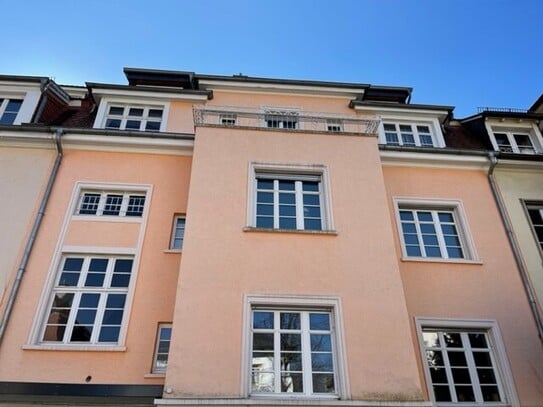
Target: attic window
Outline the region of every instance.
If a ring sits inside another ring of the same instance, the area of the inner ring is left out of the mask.
[[[161,131],[164,112],[163,106],[151,106],[129,105],[110,104],[107,107],[104,123],[104,128],[111,129],[142,131]]]

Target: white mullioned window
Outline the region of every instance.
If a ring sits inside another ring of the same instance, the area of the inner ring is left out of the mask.
[[[386,145],[393,145],[417,147],[432,147],[437,146],[433,136],[430,125],[424,124],[397,123],[385,122],[383,125]]]
[[[299,128],[299,115],[297,111],[289,110],[266,110],[265,115],[265,119],[266,127],[270,128],[289,129],[295,129]]]
[[[172,329],[172,323],[163,323],[159,324],[155,349],[152,373],[164,373],[167,369],[170,346]]]
[[[283,394],[307,396],[324,395],[338,395],[337,385],[335,353],[335,338],[332,314],[330,310],[322,309],[309,310],[291,309],[277,309],[262,307],[252,308],[251,325],[251,394]]]
[[[261,228],[307,230],[323,230],[322,195],[321,177],[317,175],[296,175],[256,173],[256,198],[255,203],[256,227]]]
[[[340,119],[327,119],[326,122],[326,127],[327,131],[332,132],[342,132],[343,130],[343,121]]]
[[[164,113],[164,106],[123,105],[121,104],[109,104],[106,109],[103,127],[109,129],[131,130],[140,131],[160,131]]]
[[[535,239],[539,247],[541,255],[543,252],[543,202],[529,201],[525,203],[530,225],[534,234]]]
[[[117,216],[124,217],[142,217],[145,206],[146,197],[145,193],[139,192],[107,191],[85,190],[81,192],[75,215]]]
[[[437,406],[464,405],[476,406],[491,405],[519,405],[505,350],[496,321],[486,320],[464,320],[421,318],[415,318],[427,384],[431,399]]]
[[[181,250],[183,247],[186,219],[184,216],[176,216],[174,219],[174,223],[172,233],[171,241],[170,245],[170,249],[177,250]]]
[[[83,344],[92,344],[96,345],[109,344],[118,344],[125,315],[124,311],[132,275],[133,258],[124,256],[82,255],[71,254],[63,257],[56,277],[40,339],[42,343]]]
[[[8,125],[13,124],[21,107],[23,103],[23,99],[16,99],[0,98],[0,125]]]
[[[465,218],[461,202],[452,200],[422,200],[407,198],[395,199],[397,211],[397,221],[402,244],[403,255],[408,258],[455,260],[476,260],[477,258],[474,247]]]
[[[499,151],[508,153],[531,154],[538,152],[533,141],[530,133],[525,131],[500,131],[496,130],[493,134]]]
[[[237,118],[237,114],[235,113],[221,113],[219,116],[219,124],[226,126],[235,126],[236,124]]]

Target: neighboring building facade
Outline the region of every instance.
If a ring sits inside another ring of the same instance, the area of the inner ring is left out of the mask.
[[[50,106],[34,126],[16,124],[0,128],[3,144],[15,131],[23,141],[49,134],[48,158],[26,178],[12,184],[27,189],[27,211],[21,214],[13,264],[20,260],[32,228],[30,220],[45,195],[47,207],[19,287],[7,312],[0,349],[0,402],[19,403],[197,406],[228,405],[432,406],[446,405],[537,406],[543,402],[543,356],[536,310],[526,296],[539,283],[525,280],[516,263],[528,253],[513,250],[491,180],[508,189],[483,137],[466,123],[453,120],[452,107],[410,104],[411,89],[340,83],[203,75],[183,72],[125,69],[129,85],[87,83],[87,88],[63,87],[66,103]],[[523,168],[518,172],[524,186],[538,181]],[[49,194],[44,187],[55,161],[59,160]],[[538,113],[533,113],[533,132],[539,131]],[[531,206],[540,196],[522,195]],[[24,159],[35,153],[23,144]],[[2,145],[10,159],[18,152]],[[539,168],[535,158],[528,167]]]

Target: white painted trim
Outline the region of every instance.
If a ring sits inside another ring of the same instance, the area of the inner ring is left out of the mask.
[[[428,153],[384,150],[379,150],[382,166],[389,166],[411,167],[434,168],[446,168],[464,170],[480,170],[487,171],[489,167],[490,163],[487,156],[481,156],[452,154],[433,153],[430,148]]]
[[[246,222],[248,229],[256,228],[256,174],[260,172],[270,173],[274,175],[288,174],[294,176],[312,175],[320,177],[322,190],[321,193],[321,217],[322,231],[335,231],[332,213],[332,207],[331,190],[328,166],[320,164],[295,164],[279,163],[259,162],[253,161],[248,163],[247,217]]]
[[[56,344],[49,343],[41,345],[26,344],[21,347],[25,350],[50,351],[73,351],[96,352],[124,352],[128,349],[124,346],[106,345],[90,345],[88,346],[76,344],[77,345],[65,344]]]
[[[510,143],[513,153],[521,153],[519,152],[516,140],[511,135],[516,132],[528,134],[536,154],[543,154],[543,138],[540,130],[533,121],[522,122],[518,121],[508,120],[501,121],[496,119],[487,119],[484,123],[485,127],[494,150],[499,151],[500,150],[495,137],[495,133],[505,133]]]
[[[169,100],[162,100],[158,101],[143,97],[141,99],[133,98],[102,98],[100,101],[96,117],[92,128],[97,128],[107,130],[111,130],[105,128],[107,116],[108,107],[112,105],[119,105],[125,108],[131,107],[150,108],[162,109],[163,113],[161,119],[160,132],[165,132],[169,116],[170,104]],[[122,129],[110,129],[113,130],[125,130],[138,132],[138,130]],[[146,131],[140,130],[140,131],[144,137]]]
[[[438,109],[434,110],[430,109],[415,109],[408,104],[404,105],[398,106],[380,106],[362,105],[358,105],[354,106],[355,111],[372,111],[377,113],[386,114],[390,113],[396,115],[400,114],[415,120],[418,118],[426,118],[444,116],[446,116],[450,113],[446,110],[442,110]]]
[[[155,406],[184,407],[239,406],[278,407],[282,406],[307,407],[311,406],[326,407],[431,407],[435,405],[427,401],[375,401],[353,400],[324,400],[316,398],[307,399],[261,399],[247,398],[243,399],[235,398],[199,398],[195,399],[185,398],[163,398],[154,400]]]
[[[378,127],[379,139],[379,144],[387,144],[384,129],[384,124],[393,124],[397,125],[401,124],[405,124],[416,127],[418,125],[429,127],[431,136],[434,143],[434,148],[442,148],[446,147],[445,141],[440,123],[437,117],[427,116],[424,117],[405,114],[398,114],[394,115],[388,114],[383,114],[381,111],[381,119]],[[420,141],[417,130],[413,134],[417,146],[420,147]]]
[[[422,335],[422,331],[423,327],[450,329],[472,329],[485,330],[491,343],[490,345],[496,364],[495,368],[497,372],[506,397],[506,403],[487,403],[493,405],[504,406],[519,407],[520,403],[515,388],[513,376],[510,367],[505,346],[503,342],[501,333],[497,321],[492,319],[469,319],[418,317],[415,317],[415,323],[421,358],[425,356],[425,350]],[[428,393],[434,405],[458,405],[454,403],[436,403],[431,386],[430,372],[428,370],[427,364],[424,360],[422,361]],[[461,403],[463,405],[476,405],[472,404]]]
[[[124,347],[126,339],[126,334],[131,316],[131,311],[134,294],[137,286],[141,253],[151,205],[153,188],[152,184],[126,184],[78,181],[74,185],[68,206],[55,248],[50,262],[42,291],[29,333],[26,345],[39,347],[58,346],[50,343],[43,345],[40,342],[44,326],[44,320],[47,314],[51,296],[59,270],[61,260],[65,254],[64,249],[68,252],[76,251],[81,254],[106,254],[111,255],[116,254],[133,256],[132,277],[127,291],[127,295],[118,343],[115,348]],[[146,200],[144,211],[141,220],[136,247],[132,248],[121,248],[94,246],[79,247],[75,246],[65,246],[64,243],[70,223],[73,219],[73,215],[78,204],[81,193],[85,189],[104,189],[145,192]]]
[[[399,212],[401,206],[411,207],[418,210],[427,208],[432,209],[447,209],[453,211],[455,224],[465,257],[460,260],[477,263],[481,262],[476,250],[476,246],[471,233],[467,216],[462,201],[458,199],[430,198],[424,197],[412,197],[396,196],[392,198],[395,218],[399,241],[402,252],[402,260],[406,259],[418,261],[422,259],[436,260],[436,258],[421,257],[412,257],[407,255],[401,224]],[[458,263],[459,259],[437,258],[440,262],[453,263]]]
[[[250,396],[251,370],[251,351],[250,347],[251,339],[251,314],[254,306],[261,306],[302,307],[311,310],[311,308],[329,308],[333,319],[336,349],[334,351],[334,360],[337,371],[337,396],[323,397],[304,396],[305,400],[316,400],[325,398],[340,399],[350,399],[350,391],[348,369],[348,360],[346,354],[346,344],[344,334],[343,315],[340,297],[336,296],[297,295],[287,294],[245,294],[243,298],[242,341],[241,374],[241,386],[240,393],[241,397],[246,398]],[[273,403],[272,399],[285,399],[285,394],[276,394],[267,396],[258,395],[258,398],[269,400]]]

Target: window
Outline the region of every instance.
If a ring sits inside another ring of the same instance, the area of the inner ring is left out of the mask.
[[[237,115],[234,113],[223,113],[219,115],[219,124],[226,126],[235,126],[236,124]]]
[[[427,378],[434,400],[438,403],[471,403],[475,404],[498,403],[505,401],[504,389],[502,385],[491,335],[487,329],[464,329],[423,327],[422,332],[423,357],[425,364]]]
[[[493,134],[495,138],[497,146],[499,151],[507,153],[536,154],[536,150],[532,141],[530,133],[519,131],[503,131],[498,132],[494,132]]]
[[[298,129],[298,112],[294,111],[280,111],[268,110],[265,114],[265,120],[267,128],[293,129]]]
[[[183,246],[184,237],[185,229],[185,217],[178,216],[174,218],[174,224],[173,228],[171,241],[170,248],[176,250],[181,250]]]
[[[434,139],[429,125],[401,123],[384,123],[383,126],[386,144],[391,145],[409,146],[413,147],[417,146],[422,147],[435,147]]]
[[[530,223],[537,243],[542,253],[543,253],[543,202],[526,202],[526,207],[528,214]]]
[[[170,345],[172,328],[172,324],[159,324],[154,358],[153,369],[152,368],[153,373],[162,373],[166,371],[168,360]]]
[[[327,131],[332,132],[342,132],[343,130],[343,123],[341,119],[327,119],[326,123],[327,129]]]
[[[76,213],[78,215],[117,216],[124,217],[142,217],[145,204],[145,194],[139,193],[91,191],[85,191],[81,193]]]
[[[252,311],[251,326],[252,349],[251,394],[281,393],[302,395],[337,394],[334,355],[334,336],[333,325],[330,311],[322,310],[278,310],[262,308],[256,308]]]
[[[420,258],[453,260],[462,259],[475,260],[476,256],[472,241],[471,241],[461,203],[457,201],[424,200],[420,201],[409,199],[401,199],[396,202],[398,213],[398,223],[404,256],[408,258]]]
[[[164,110],[163,106],[156,106],[152,107],[148,106],[136,106],[108,105],[105,120],[104,127],[110,129],[132,130],[141,131],[160,131],[161,127]]]
[[[22,99],[0,99],[0,124],[4,125],[8,125],[13,124],[22,105],[23,101]]]
[[[323,230],[323,223],[321,208],[321,196],[322,192],[320,176],[279,176],[262,173],[256,175],[256,227],[263,228],[308,230]]]
[[[124,257],[69,255],[62,259],[61,266],[54,286],[41,341],[69,344],[118,344],[124,317],[124,310],[131,278],[133,259]]]

